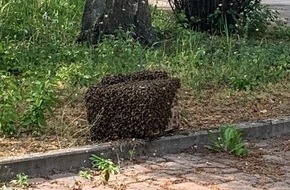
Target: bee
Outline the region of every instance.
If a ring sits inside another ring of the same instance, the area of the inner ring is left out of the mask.
[[[85,95],[87,114],[87,118],[92,127],[91,128],[91,141],[99,141],[116,140],[129,138],[152,139],[162,135],[165,131],[172,117],[172,108],[177,91],[180,87],[180,80],[177,78],[170,78],[167,73],[162,71],[142,71],[124,75],[119,75],[107,76],[98,84],[89,88]]]

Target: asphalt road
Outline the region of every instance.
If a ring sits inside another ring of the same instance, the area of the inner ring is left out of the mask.
[[[290,26],[290,0],[262,0],[262,3],[265,4],[271,5],[270,6],[271,8],[278,11],[281,15],[280,16],[285,19],[288,23]]]
[[[277,10],[280,14],[280,17],[287,22],[288,22],[288,25],[290,25],[290,0],[262,0],[262,3],[270,5],[270,6],[273,10]],[[170,7],[168,1],[169,0],[149,0],[149,3],[152,4],[156,4],[159,8],[166,9],[170,9]]]

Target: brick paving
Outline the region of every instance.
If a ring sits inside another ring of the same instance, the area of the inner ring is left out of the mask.
[[[102,184],[100,176],[95,174],[92,180],[86,180],[74,173],[56,174],[46,179],[40,178],[31,179],[31,186],[27,189],[56,190],[67,190],[71,189],[78,190],[165,190],[260,190],[290,190],[290,137],[286,138],[265,140],[247,144],[251,152],[250,156],[246,158],[239,158],[223,153],[214,153],[202,148],[196,147],[178,154],[167,154],[161,157],[153,157],[141,158],[132,162],[127,162],[121,163],[121,174],[111,176],[108,184]]]

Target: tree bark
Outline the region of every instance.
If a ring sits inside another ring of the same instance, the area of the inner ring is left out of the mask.
[[[116,30],[122,29],[126,31],[133,29],[134,37],[141,43],[145,45],[152,44],[156,41],[156,34],[152,27],[151,22],[151,16],[150,14],[148,0],[86,0],[82,21],[82,25],[81,32],[76,42],[82,42],[87,41],[91,44],[95,44],[99,42],[103,35],[110,34],[116,34]]]

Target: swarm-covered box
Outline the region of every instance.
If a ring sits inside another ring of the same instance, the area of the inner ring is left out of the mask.
[[[170,78],[167,73],[162,71],[143,71],[134,73],[126,75],[121,75],[107,76],[98,84],[89,88],[85,95],[87,114],[87,118],[91,126],[91,141],[103,141],[130,138],[152,139],[164,134],[172,115],[171,109],[173,105],[178,88],[180,88],[180,80],[177,78]]]

